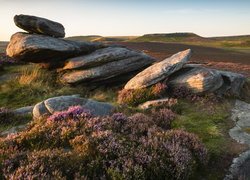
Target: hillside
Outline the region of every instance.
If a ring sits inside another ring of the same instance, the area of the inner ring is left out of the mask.
[[[80,41],[84,41],[101,42],[120,42],[133,40],[134,39],[139,37],[137,36],[105,36],[105,37],[97,35],[88,35],[86,36],[75,36],[64,38],[66,39]]]
[[[132,40],[132,42],[149,42],[180,43],[192,45],[198,45],[210,47],[217,47],[227,49],[235,50],[243,52],[250,52],[250,35],[234,36],[211,37],[203,37],[193,33],[171,33],[167,34],[148,34],[144,35]]]
[[[146,34],[135,39],[132,41],[143,42],[177,42],[190,42],[205,41],[209,41],[209,39],[205,38],[193,33],[170,33],[166,34],[162,33],[163,34]]]
[[[100,38],[102,38],[102,36],[96,35],[89,35],[85,36],[76,36],[66,37],[65,39],[76,41],[94,41]]]

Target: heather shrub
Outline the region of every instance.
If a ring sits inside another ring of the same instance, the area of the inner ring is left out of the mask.
[[[76,120],[80,118],[87,117],[91,117],[91,114],[89,110],[84,108],[81,106],[71,106],[73,107],[69,107],[68,110],[57,112],[56,112],[48,118],[48,121],[60,121],[70,118],[74,120]]]
[[[170,90],[170,95],[175,98],[180,99],[178,98],[185,99],[186,99],[192,102],[201,102],[201,104],[205,104],[208,105],[207,103],[211,104],[209,105],[214,105],[212,104],[220,102],[222,98],[217,95],[213,93],[197,94],[191,93],[193,92],[185,87],[179,86],[181,87],[175,87]]]
[[[73,169],[75,165],[72,165],[73,162],[77,164],[78,163],[73,157],[71,153],[66,151],[62,149],[46,149],[48,150],[34,151],[30,153],[24,152],[12,155],[9,159],[3,162],[4,166],[3,171],[6,179],[65,179],[74,175],[74,171]]]
[[[198,164],[206,164],[207,152],[204,146],[198,138],[193,134],[180,130],[175,130],[171,129],[171,122],[175,119],[175,115],[170,109],[164,109],[154,110],[151,115],[146,115],[141,113],[137,113],[128,117],[122,113],[116,113],[111,116],[101,117],[94,117],[85,109],[81,107],[72,107],[67,110],[53,115],[47,119],[32,124],[23,132],[0,139],[0,158],[0,167],[4,178],[9,179],[116,179],[185,179],[189,177],[195,169]]]
[[[138,89],[130,90],[124,89],[118,92],[118,101],[120,104],[124,104],[132,106],[136,106],[140,104],[149,100],[160,98],[165,94],[167,87],[166,85],[162,83],[159,83],[157,84],[147,88]]]

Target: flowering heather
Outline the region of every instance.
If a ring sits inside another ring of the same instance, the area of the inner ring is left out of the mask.
[[[79,107],[72,107],[62,113],[69,115],[64,115],[42,121],[31,124],[26,130],[15,135],[0,139],[0,175],[0,179],[88,179],[188,179],[198,164],[205,164],[207,160],[207,151],[199,139],[193,134],[180,130],[175,130],[171,129],[171,122],[175,119],[175,115],[170,109],[163,109],[155,110],[149,115],[139,113],[129,116],[127,116],[122,113],[116,113],[111,116],[101,117],[94,117]]]
[[[119,90],[118,98],[118,102],[122,104],[126,104],[132,106],[136,106],[147,101],[160,98],[165,94],[167,87],[166,85],[162,83],[158,83],[158,84],[152,86],[148,88],[146,88],[131,90],[124,89],[120,91]]]
[[[72,106],[68,108],[69,109],[64,111],[58,112],[56,112],[48,118],[48,121],[59,121],[64,120],[70,118],[72,118],[74,120],[84,117],[91,117],[90,109],[89,111],[88,109],[81,107],[83,106]]]

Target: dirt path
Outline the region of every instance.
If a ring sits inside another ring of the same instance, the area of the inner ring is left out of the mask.
[[[180,51],[190,48],[194,51],[191,60],[192,62],[199,63],[203,63],[207,66],[220,69],[232,71],[237,72],[244,74],[250,78],[250,53],[235,52],[217,48],[189,45],[173,43],[167,43],[145,42],[120,42],[117,43],[128,47],[132,49],[143,51],[159,60],[161,60],[174,54]]]

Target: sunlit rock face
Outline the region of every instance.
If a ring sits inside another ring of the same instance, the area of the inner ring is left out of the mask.
[[[186,67],[182,69],[172,76],[171,77],[168,82],[170,86],[177,87],[185,87],[195,93],[214,92],[221,87],[223,83],[223,79],[221,75],[218,71],[211,69],[206,68],[199,66],[195,67]]]
[[[15,58],[21,61],[39,63],[58,61],[67,59],[67,58],[76,56],[82,54],[86,54],[94,51],[100,48],[104,47],[104,45],[99,43],[83,42],[76,42],[62,39],[54,38],[49,36],[41,35],[30,34],[18,32],[13,35],[12,36],[6,50],[6,54],[11,57]]]
[[[147,87],[155,84],[165,79],[172,74],[182,68],[189,59],[191,55],[191,50],[189,49],[184,51],[183,51],[176,54],[160,62],[156,63],[142,71],[133,78],[125,85],[124,89],[138,89]]]
[[[44,18],[33,16],[28,15],[24,15],[20,14],[22,15],[16,15],[14,18],[15,25],[22,29],[30,33],[42,34],[44,35],[61,38],[65,37],[65,33],[64,26],[61,24],[57,22],[52,21]]]

